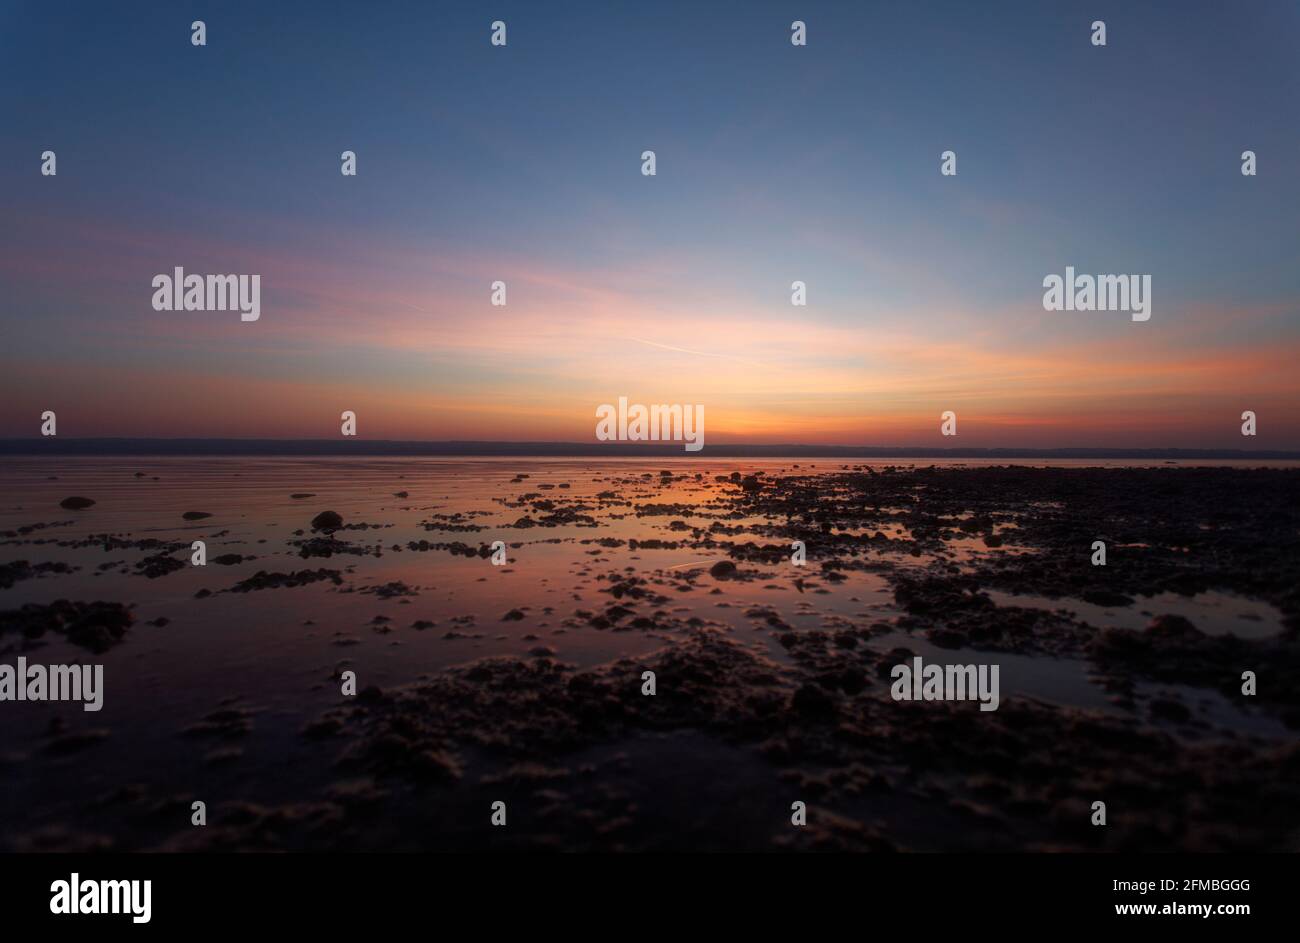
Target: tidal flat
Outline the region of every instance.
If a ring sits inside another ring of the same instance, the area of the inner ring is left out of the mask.
[[[103,665],[102,710],[65,702],[0,702],[0,850],[441,850],[1298,851],[1300,840],[1300,468],[1288,463],[1041,463],[732,459],[92,458],[10,458],[0,474],[0,662]],[[894,701],[889,671],[918,656],[930,663],[999,665],[1002,697],[994,712],[969,701]],[[491,804],[505,802],[507,825],[491,825]],[[791,825],[793,802],[806,803],[807,825]],[[193,802],[206,804],[207,825],[191,825]],[[1107,824],[1091,825],[1095,801],[1106,803]],[[194,541],[203,542],[207,565],[193,566]],[[1243,694],[1243,672],[1255,673],[1255,694]]]

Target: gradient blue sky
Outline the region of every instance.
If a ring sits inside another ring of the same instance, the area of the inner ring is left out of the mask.
[[[595,405],[616,400],[705,404],[710,441],[999,446],[1241,446],[1239,412],[1260,412],[1259,447],[1300,448],[1300,3],[542,3],[3,3],[0,9],[0,367],[7,377],[0,436],[35,435],[41,410],[58,409],[62,435],[334,436],[340,409],[357,409],[365,438],[592,439]],[[262,319],[152,311],[150,278],[181,264],[190,272],[262,273]],[[1155,292],[1152,321],[1133,324],[1125,314],[1043,311],[1041,280],[1069,264],[1087,273],[1151,273]],[[938,414],[951,408],[961,416],[961,440],[938,440]],[[790,307],[789,283],[808,282],[809,307]],[[489,306],[489,283],[508,282],[508,308]],[[1241,150],[1258,152],[1259,177],[1240,176]],[[508,22],[509,46],[488,44],[491,20]],[[958,177],[939,176],[939,153],[958,152]],[[57,151],[58,177],[39,176],[39,153]],[[808,47],[789,45],[791,20],[808,22]],[[343,149],[358,153],[358,177],[338,174]],[[207,21],[208,46],[190,46],[191,20]],[[658,176],[641,177],[639,154],[657,151]],[[1092,20],[1107,21],[1108,46],[1089,44]]]

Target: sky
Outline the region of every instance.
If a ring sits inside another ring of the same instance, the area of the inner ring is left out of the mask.
[[[0,2],[0,437],[38,436],[42,411],[56,411],[59,436],[335,438],[349,409],[362,439],[592,441],[601,403],[703,404],[707,442],[979,447],[1300,448],[1300,3],[958,2],[428,3]],[[220,311],[154,311],[152,278],[180,266],[188,273],[261,275],[261,319]],[[1136,323],[1123,311],[1044,311],[1044,276],[1078,273],[1151,275],[1151,320]],[[956,412],[958,437],[940,436],[941,413]],[[1241,175],[1241,151],[1256,151],[1258,175]],[[1258,436],[1241,436],[1242,411],[1257,413]],[[489,43],[494,19],[506,21],[507,46]],[[957,176],[939,173],[944,150],[957,152]],[[357,154],[357,176],[339,173],[343,150]],[[794,19],[807,23],[807,46],[789,42]],[[42,151],[56,152],[57,176],[40,174]],[[807,306],[791,305],[792,281],[807,283]],[[190,44],[194,19],[206,22],[207,46]],[[1107,46],[1092,45],[1092,21],[1106,21]],[[490,304],[495,280],[507,283],[507,305]],[[640,173],[646,149],[656,151],[656,176]]]

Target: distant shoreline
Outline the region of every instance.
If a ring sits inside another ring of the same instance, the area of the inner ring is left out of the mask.
[[[701,462],[719,458],[960,459],[1096,459],[1235,460],[1300,461],[1300,451],[1223,449],[987,448],[944,448],[796,445],[712,445],[697,453],[685,453],[680,444],[576,443],[451,441],[217,439],[56,438],[0,439],[0,456],[142,456],[381,457],[455,457],[686,458]]]

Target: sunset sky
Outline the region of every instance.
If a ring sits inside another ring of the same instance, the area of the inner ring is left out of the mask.
[[[617,401],[705,405],[707,442],[947,446],[1300,447],[1300,4],[1209,4],[1053,3],[539,3],[127,3],[76,9],[32,1],[0,5],[0,437],[37,436],[41,411],[57,410],[60,436],[337,438],[341,410],[355,410],[362,438],[593,441],[596,406]],[[260,273],[262,316],[252,324],[224,312],[154,312],[151,279],[178,266],[191,273]],[[1082,273],[1150,273],[1153,316],[1043,310],[1043,278],[1070,265]],[[942,411],[958,412],[958,440],[939,436]],[[1258,438],[1239,435],[1244,409],[1258,412]],[[808,46],[789,44],[791,20],[808,22]],[[489,45],[490,22],[507,21],[508,46]],[[958,176],[940,176],[940,152],[957,151]],[[190,45],[191,20],[207,21],[208,46]],[[808,307],[789,304],[794,279],[808,283]],[[40,153],[57,152],[58,176],[40,176]],[[1090,45],[1092,20],[1106,20],[1108,46]],[[1240,175],[1244,149],[1258,153],[1258,177]],[[356,151],[358,176],[340,175],[341,151]],[[490,284],[507,282],[508,306],[490,305]],[[644,149],[657,151],[657,176],[640,175]]]

